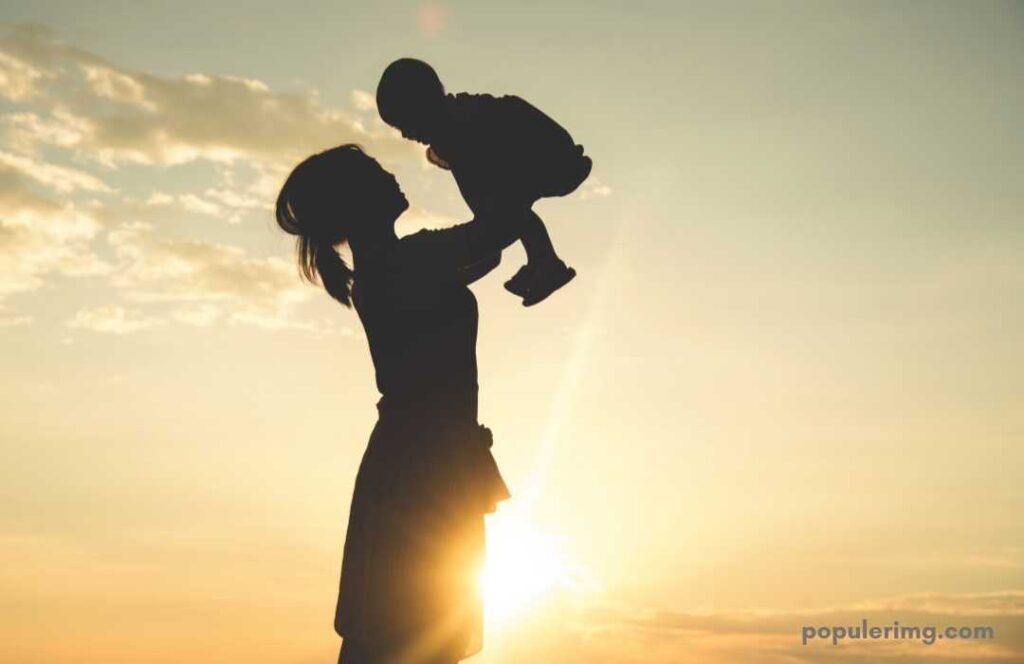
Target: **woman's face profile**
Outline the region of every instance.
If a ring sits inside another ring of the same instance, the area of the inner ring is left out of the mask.
[[[375,160],[367,157],[367,167],[358,183],[345,183],[349,185],[355,184],[358,194],[362,200],[363,211],[369,218],[385,218],[389,221],[394,221],[403,212],[409,208],[409,201],[401,189],[395,176],[384,168]]]
[[[404,212],[409,206],[409,202],[406,196],[402,190],[395,176],[384,168],[379,163],[374,162],[381,184],[380,195],[382,202],[386,202],[394,206],[398,213]]]

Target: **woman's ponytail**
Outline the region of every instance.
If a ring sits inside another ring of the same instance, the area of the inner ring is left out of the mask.
[[[351,285],[353,278],[353,272],[344,261],[334,246],[328,243],[322,244],[312,243],[311,252],[311,266],[319,277],[320,281],[329,294],[336,300],[347,307],[351,307]],[[307,274],[307,278],[313,279],[314,274]],[[305,238],[300,238],[301,243]]]
[[[367,159],[361,149],[352,143],[313,156],[298,165],[288,177],[279,194],[276,207],[276,219],[282,230],[297,237],[297,250],[299,269],[302,276],[311,283],[319,281],[333,298],[347,307],[351,306],[351,285],[354,274],[334,247],[347,239],[347,229],[343,215],[333,214],[324,197],[334,189],[339,178],[337,169],[357,167]]]

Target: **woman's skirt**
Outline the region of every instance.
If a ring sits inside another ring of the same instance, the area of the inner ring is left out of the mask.
[[[510,495],[491,452],[490,432],[474,422],[441,422],[441,418],[381,414],[365,452],[356,479],[344,549],[334,630],[344,638],[338,664],[428,664],[457,662],[478,652],[483,645],[483,602],[479,578],[485,555],[484,516]]]

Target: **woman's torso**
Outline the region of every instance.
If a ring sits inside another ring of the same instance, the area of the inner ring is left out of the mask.
[[[408,412],[451,420],[477,421],[477,369],[475,348],[478,323],[477,302],[468,287],[453,281],[432,283],[416,277],[415,272],[399,272],[377,275],[356,276],[353,292],[354,304],[365,331],[375,370],[377,387],[382,396],[380,404],[381,412]]]

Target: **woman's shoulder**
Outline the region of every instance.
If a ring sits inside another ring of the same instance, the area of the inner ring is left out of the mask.
[[[437,229],[422,229],[401,238],[391,259],[397,263],[396,267],[402,267],[408,269],[429,269],[431,265],[443,263],[446,256],[463,251],[468,240],[466,236],[468,227],[465,223],[454,226]]]

